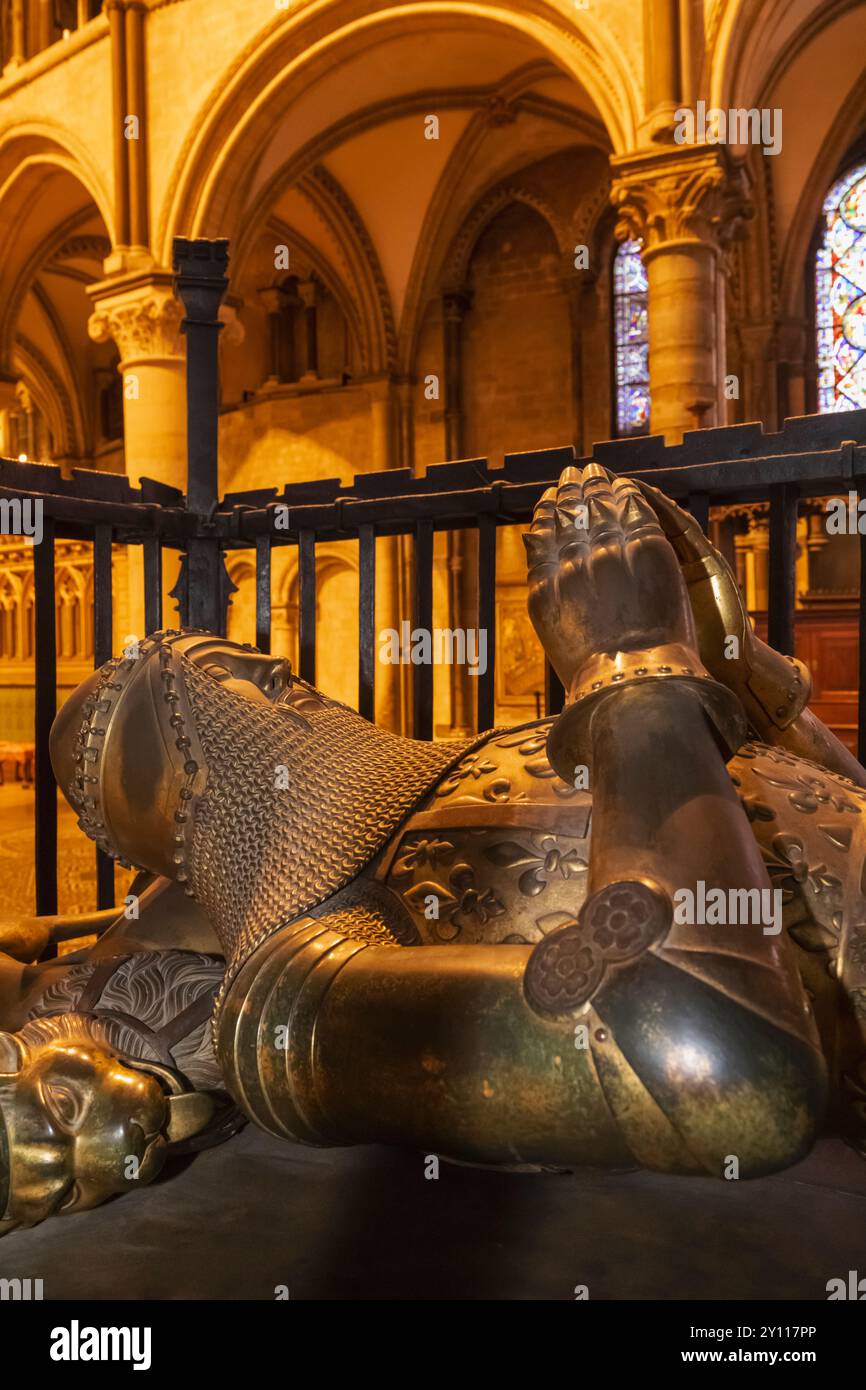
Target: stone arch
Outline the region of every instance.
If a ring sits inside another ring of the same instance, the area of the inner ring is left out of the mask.
[[[93,279],[99,278],[104,258],[110,248],[113,222],[107,192],[85,149],[63,130],[49,122],[13,124],[0,133],[0,370],[21,376],[47,422],[57,456],[79,458],[89,456],[90,409],[63,314],[44,292],[41,276],[54,264],[77,258],[93,261]],[[86,342],[86,303],[80,309],[70,308],[75,339],[80,331]],[[66,272],[86,284],[88,275],[70,269]]]
[[[318,165],[302,180],[301,188],[324,221],[331,227],[351,267],[361,309],[367,372],[374,373],[394,368],[396,357],[396,329],[390,296],[376,249],[362,218],[338,180],[322,165]]]
[[[114,225],[109,191],[95,163],[85,146],[65,127],[52,120],[13,122],[0,131],[0,203],[19,180],[26,180],[28,170],[39,166],[52,165],[72,175],[83,187],[98,211],[107,229],[110,242],[114,245]]]
[[[264,227],[256,226],[253,235],[246,234],[240,251],[233,259],[233,281],[235,285],[242,285],[256,254],[256,247],[265,236],[273,236],[276,245],[286,245],[290,252],[290,264],[316,276],[334,298],[346,323],[362,371],[368,371],[372,355],[370,338],[371,330],[367,318],[359,307],[357,295],[352,292],[341,275],[321,249],[293,228],[272,216]],[[287,271],[273,271],[274,283],[282,283],[293,272]]]
[[[83,424],[79,402],[69,387],[42,351],[24,335],[19,335],[12,353],[12,368],[26,384],[47,423],[56,456],[61,458],[78,457],[83,453]]]
[[[529,7],[514,0],[448,0],[448,4],[431,0],[335,0],[330,4],[290,17],[280,14],[218,78],[179,155],[160,214],[156,248],[163,262],[168,262],[173,235],[238,235],[250,170],[267,131],[322,72],[376,41],[393,35],[447,28],[456,18],[477,28],[500,27],[527,38],[561,70],[587,90],[617,152],[633,145],[641,112],[638,83],[612,38],[589,13],[579,12],[571,21],[541,2]]]
[[[491,457],[535,447],[550,447],[573,444],[575,434],[573,340],[573,315],[564,259],[564,227],[553,225],[539,199],[507,195],[514,191],[505,187],[502,199],[488,200],[465,246],[461,245],[451,266],[466,292],[460,326],[456,365],[450,356],[445,365],[447,381],[460,386],[445,406],[450,415],[459,408],[459,427],[450,429],[449,457]],[[521,276],[515,281],[514,267],[520,261],[532,292]]]
[[[35,574],[31,568],[24,576],[21,593],[21,613],[20,626],[21,642],[20,657],[25,660],[32,660],[35,656]]]
[[[317,664],[316,683],[325,693],[355,707],[357,699],[357,606],[358,564],[355,549],[351,544],[326,544],[317,545],[316,569],[318,622],[317,627]],[[277,586],[273,612],[279,611],[284,616],[291,657],[295,658],[298,631],[299,573],[296,552],[293,548]],[[334,581],[339,587],[335,593],[332,588]]]
[[[55,605],[56,611],[58,660],[80,660],[92,655],[92,627],[87,618],[91,610],[88,604],[88,587],[83,573],[75,564],[66,564],[58,569],[55,582]]]
[[[0,657],[6,660],[20,660],[23,655],[23,646],[21,626],[22,612],[22,582],[20,577],[9,570],[5,570],[0,573]]]
[[[567,129],[574,140],[585,141],[608,153],[609,141],[604,127],[583,113],[542,98],[532,91],[533,84],[554,69],[546,59],[523,66],[489,88],[485,104],[476,112],[451,153],[429,205],[418,241],[401,319],[399,359],[402,373],[413,374],[418,335],[429,296],[439,290],[444,280],[458,284],[460,271],[444,269],[446,258],[453,253],[463,232],[482,203],[509,180],[521,180],[521,167],[497,170],[481,187],[472,175],[472,166],[489,133],[491,123],[508,123],[523,115],[543,116],[552,128]],[[554,224],[559,239],[565,222],[542,197],[537,198],[539,209]],[[534,195],[527,187],[522,194],[528,201]]]
[[[805,275],[809,274],[809,262],[824,199],[836,177],[842,172],[846,163],[854,161],[852,151],[866,122],[866,65],[860,79],[851,90],[826,136],[806,179],[781,254],[779,269],[779,303],[782,314],[796,315],[801,309]]]
[[[251,552],[231,551],[226,553],[225,566],[230,582],[230,595],[227,613],[227,638],[240,642],[254,640],[255,626],[255,578],[256,572],[255,559]]]
[[[713,56],[707,79],[708,105],[724,108],[760,105],[767,89],[779,75],[810,43],[818,30],[825,28],[843,13],[856,7],[859,0],[831,0],[817,9],[812,0],[728,0],[727,4],[718,5],[707,35]]]
[[[464,223],[453,244],[446,264],[445,279],[449,282],[458,285],[465,281],[473,252],[486,229],[504,209],[514,203],[523,204],[534,209],[547,224],[554,236],[560,253],[565,256],[569,248],[568,227],[545,199],[518,182],[508,182],[493,189],[476,207]]]

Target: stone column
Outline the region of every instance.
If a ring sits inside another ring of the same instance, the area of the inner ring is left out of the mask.
[[[124,383],[124,436],[126,471],[134,486],[144,476],[186,490],[186,440],[185,359],[180,326],[184,309],[172,292],[172,276],[164,272],[145,275],[133,274],[87,287],[95,307],[87,326],[90,337],[99,342],[114,339],[121,357],[119,367]]]
[[[385,377],[381,381],[369,384],[367,389],[371,397],[370,405],[371,417],[371,466],[374,471],[382,471],[394,467],[397,456],[397,444],[395,426],[395,403],[392,398],[391,382]]]
[[[777,426],[777,385],[774,325],[766,323],[740,324],[739,334],[742,345],[743,363],[743,380],[741,384],[741,396],[743,404],[742,418],[746,420],[762,420],[767,428]]]
[[[312,278],[298,284],[298,291],[304,310],[306,357],[305,370],[301,380],[306,382],[318,380],[319,376],[318,359],[317,312],[319,289],[317,282]]]
[[[645,100],[647,113],[644,132],[654,140],[669,127],[681,93],[679,0],[644,0],[643,11]]]
[[[686,430],[724,423],[725,332],[723,251],[744,218],[751,215],[745,170],[731,162],[726,151],[716,146],[660,147],[610,160],[614,177],[611,199],[618,212],[617,239],[641,239],[648,281],[649,361],[652,433],[662,433],[668,442],[679,442]]]
[[[463,287],[447,289],[442,296],[444,382],[444,406],[446,461],[461,459],[463,452],[462,349],[462,323],[470,304],[470,293]]]
[[[376,560],[375,649],[376,653],[374,702],[376,723],[398,733],[409,729],[409,690],[407,673],[411,668],[378,662],[379,634],[386,629],[399,629],[401,616],[411,617],[411,601],[407,593],[405,556],[408,550],[402,537],[378,537],[376,544]],[[368,383],[366,389],[370,398],[371,469],[379,472],[393,468],[398,455],[391,381],[385,377],[378,381]]]
[[[11,71],[22,65],[26,61],[27,53],[24,0],[11,0],[10,37],[10,51],[6,58],[4,71]]]
[[[776,349],[779,368],[779,427],[785,417],[796,417],[807,413],[806,395],[807,359],[808,346],[806,326],[804,318],[784,319],[776,327]]]
[[[37,21],[37,33],[38,51],[43,51],[54,42],[53,0],[38,0]]]
[[[465,451],[463,397],[463,322],[471,304],[471,293],[465,286],[452,286],[444,291],[442,298],[446,460],[453,461],[462,458]],[[475,582],[476,538],[469,531],[448,531],[446,558],[448,574],[448,622],[451,629],[475,627],[477,609],[477,586]],[[450,666],[449,673],[450,724],[455,736],[464,736],[474,728],[473,694],[476,681],[470,678],[466,667]],[[434,712],[435,722],[443,722],[444,711],[438,708]]]
[[[289,364],[283,360],[282,339],[282,320],[287,304],[287,294],[281,286],[271,286],[259,290],[258,295],[268,315],[269,347],[269,361],[268,376],[263,384],[263,388],[272,388],[286,381],[295,380],[294,360]]]
[[[146,64],[144,24],[147,8],[142,0],[126,0],[124,19],[126,76],[126,99],[129,104],[128,114],[138,118],[137,138],[125,139],[128,167],[129,209],[129,232],[131,249],[146,253],[150,243],[148,200],[148,137],[146,103]]]
[[[563,288],[568,303],[570,326],[571,364],[571,401],[573,425],[573,443],[578,455],[582,455],[584,447],[585,423],[583,356],[583,333],[586,301],[590,295],[597,293],[597,275],[590,269],[575,273],[573,262],[569,255],[562,279]]]
[[[18,407],[18,402],[16,392],[17,378],[0,372],[0,458],[13,458],[12,417]]]
[[[769,598],[769,520],[767,516],[755,516],[750,526],[749,536],[753,544],[755,559],[754,579],[755,583],[754,608],[758,611],[767,611]]]
[[[744,596],[744,601],[749,612],[753,612],[756,607],[755,596],[755,555],[751,537],[745,532],[738,532],[734,538],[737,580]]]
[[[35,456],[36,435],[35,428],[35,407],[29,388],[20,380],[15,386],[15,395],[18,413],[24,412],[25,420],[25,428],[23,441],[19,438],[19,446],[20,452],[24,453],[28,461],[36,461]]]
[[[413,383],[408,380],[401,380],[396,389],[396,401],[399,417],[398,427],[396,432],[398,447],[396,466],[414,469],[414,410]]]

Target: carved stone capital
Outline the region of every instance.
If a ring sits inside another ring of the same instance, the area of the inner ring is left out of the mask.
[[[114,284],[106,281],[90,288],[95,307],[88,323],[88,334],[94,341],[103,342],[113,339],[120,353],[122,368],[136,361],[163,360],[182,360],[184,355],[180,327],[184,314],[183,306],[173,294],[170,277],[167,281],[149,277],[142,282]]]
[[[619,239],[641,239],[649,255],[669,243],[689,241],[704,244],[719,252],[740,234],[742,223],[754,214],[745,166],[734,163],[720,147],[694,146],[658,149],[612,159],[613,180],[610,199],[618,214],[615,236]]]

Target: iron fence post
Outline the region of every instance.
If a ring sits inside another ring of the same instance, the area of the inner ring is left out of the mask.
[[[218,311],[227,289],[228,242],[224,239],[208,240],[176,237],[173,244],[173,265],[176,291],[184,305],[186,315],[181,326],[187,337],[186,383],[187,395],[187,445],[188,449],[187,506],[205,528],[212,519],[218,500],[219,333],[221,328]],[[205,533],[190,538],[186,550],[186,619],[189,625],[220,633],[226,626],[222,573],[223,561],[218,536]]]

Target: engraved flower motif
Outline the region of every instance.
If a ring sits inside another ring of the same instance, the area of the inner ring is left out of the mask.
[[[522,869],[518,882],[519,891],[525,896],[533,897],[543,892],[550,881],[558,876],[569,879],[587,871],[587,862],[576,848],[563,849],[554,835],[532,835],[529,847],[513,841],[504,841],[485,849],[484,854],[489,861],[497,866],[516,870]]]
[[[434,870],[440,863],[447,862],[455,856],[455,846],[447,840],[421,838],[416,840],[407,840],[401,847],[400,853],[393,870],[393,878],[400,879],[407,877],[418,867],[429,865]]]
[[[449,873],[448,887],[431,880],[418,883],[405,893],[405,900],[417,911],[423,912],[430,896],[437,899],[440,918],[445,918],[447,926],[435,928],[442,939],[452,939],[458,934],[461,924],[455,923],[458,917],[476,918],[482,926],[492,918],[501,915],[505,910],[505,906],[497,897],[492,889],[479,889],[476,884],[475,872],[471,865],[462,862],[455,865]]]
[[[466,757],[451,771],[437,789],[436,796],[446,796],[459,787],[460,783],[470,777],[476,780],[497,770],[498,765],[485,756],[482,750]]]

